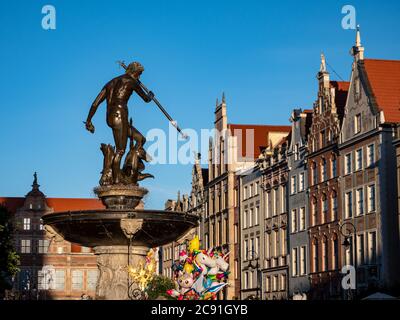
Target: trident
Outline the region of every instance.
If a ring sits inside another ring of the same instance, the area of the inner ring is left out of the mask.
[[[176,121],[172,119],[172,118],[168,113],[162,106],[158,100],[154,97],[152,99],[161,111],[164,114],[171,124],[171,125],[175,127],[177,131],[181,134],[184,139],[187,139],[188,137],[187,135],[183,133],[179,126],[177,125]],[[150,91],[150,90],[138,79],[136,79],[140,87],[144,90],[147,95]],[[117,62],[120,66],[126,70],[127,68],[126,64],[122,61],[117,61]]]

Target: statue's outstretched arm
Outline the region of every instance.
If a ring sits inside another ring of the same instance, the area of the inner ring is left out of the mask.
[[[87,122],[91,122],[92,117],[93,117],[96,112],[98,107],[106,98],[106,87],[103,87],[103,88],[94,101],[91,107],[87,118]]]

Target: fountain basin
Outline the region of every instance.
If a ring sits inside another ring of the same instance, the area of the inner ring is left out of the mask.
[[[132,222],[137,230],[132,230],[131,242],[131,246],[157,247],[174,241],[183,235],[192,228],[197,226],[198,216],[178,212],[157,210],[118,210],[106,209],[104,210],[93,210],[60,212],[47,214],[42,217],[44,224],[49,225],[67,241],[79,244],[87,247],[110,246],[127,245],[129,239],[123,225],[123,221]]]

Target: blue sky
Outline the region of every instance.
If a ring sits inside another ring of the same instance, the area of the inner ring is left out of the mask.
[[[311,107],[315,98],[317,86],[315,75],[319,67],[321,50],[325,53],[328,62],[342,78],[349,79],[352,59],[348,52],[354,43],[355,31],[341,29],[342,7],[349,3],[357,9],[357,22],[361,27],[366,57],[374,58],[399,59],[400,3],[396,1],[195,1],[28,1],[2,1],[0,5],[0,58],[1,76],[0,139],[1,151],[0,164],[0,196],[23,196],[29,191],[33,172],[37,170],[42,190],[50,197],[90,197],[99,180],[103,157],[99,149],[100,142],[112,142],[111,130],[105,125],[105,105],[101,106],[93,120],[97,134],[92,135],[85,131],[82,123],[94,98],[105,83],[122,72],[114,61],[121,59],[128,61],[140,61],[146,69],[142,79],[183,128],[209,128],[213,125],[215,100],[225,91],[227,99],[229,123],[287,124],[290,112],[295,107]],[[176,191],[189,192],[192,165],[155,165],[146,170],[156,175],[156,180],[149,180],[142,184],[150,190],[146,207],[162,208],[166,199],[176,197]],[[134,97],[130,103],[130,112],[138,129],[144,132],[155,127],[167,130],[169,124],[154,104],[146,104]],[[57,9],[57,30],[44,31],[41,26],[42,6],[52,4]]]

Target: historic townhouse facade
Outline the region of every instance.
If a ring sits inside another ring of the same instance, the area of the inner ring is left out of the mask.
[[[238,248],[239,244],[235,244],[235,239],[239,239],[240,220],[238,206],[238,194],[235,195],[235,190],[239,190],[236,172],[245,170],[253,167],[262,147],[268,144],[268,135],[272,141],[283,132],[287,131],[285,127],[279,126],[246,125],[228,124],[225,96],[223,95],[221,104],[217,101],[215,112],[215,120],[214,124],[215,136],[210,142],[208,158],[208,183],[206,187],[206,198],[205,211],[203,212],[204,232],[202,239],[209,243],[209,247],[221,247],[230,252],[229,261],[231,273],[228,280],[230,285],[224,292],[223,298],[231,299],[240,297],[240,282],[239,275],[235,280],[235,266],[239,268],[240,258]]]
[[[20,271],[16,277],[13,290],[20,299],[80,299],[83,294],[94,298],[98,276],[96,258],[92,250],[63,240],[51,227],[42,225],[41,217],[45,214],[61,211],[75,210],[104,209],[102,203],[96,199],[74,199],[48,198],[41,192],[35,175],[32,189],[25,197],[15,198],[0,198],[0,204],[5,206],[14,216],[14,223],[16,230],[14,237],[17,251],[20,256]]]
[[[340,227],[341,211],[340,182],[339,184],[340,166],[338,144],[341,123],[344,111],[349,83],[343,82],[330,81],[329,74],[326,69],[325,58],[322,54],[320,71],[317,75],[319,87],[317,100],[314,104],[312,122],[308,139],[308,158],[307,162],[309,191],[309,206],[310,276],[311,286],[310,295],[312,299],[331,299],[340,298],[341,290],[341,277],[340,273],[341,259]]]
[[[263,234],[264,232],[264,225],[261,216],[261,173],[256,166],[238,174],[240,186],[240,241],[242,248],[240,257],[241,273],[241,299],[260,299],[262,296],[262,288],[261,269],[264,256],[261,247],[264,240]]]
[[[287,152],[288,142],[291,138],[287,136],[290,131],[291,127],[287,126],[286,131],[280,141],[276,145],[272,144],[264,150],[258,162],[262,176],[262,184],[263,216],[265,228],[264,241],[264,263],[262,271],[262,276],[264,299],[273,300],[288,299],[288,238],[287,227],[288,223],[287,204],[288,180]]]
[[[399,285],[399,277],[398,273],[400,253],[399,238],[398,202],[394,201],[397,196],[396,165],[396,153],[393,143],[393,138],[396,132],[396,126],[400,121],[399,103],[400,99],[400,61],[365,59],[359,31],[357,31],[356,43],[352,50],[354,59],[350,86],[342,128],[340,145],[341,161],[341,196],[344,200],[342,217],[343,225],[343,233],[348,236],[349,244],[343,253],[343,260],[345,265],[352,265],[356,268],[357,292],[362,295],[384,289],[389,290]]]
[[[307,154],[307,139],[309,132],[312,119],[312,110],[307,110],[295,109],[292,113],[290,120],[292,124],[291,137],[287,158],[289,170],[288,179],[289,183],[288,202],[288,210],[289,215],[288,224],[288,240],[290,260],[289,267],[289,279],[288,283],[289,298],[299,295],[306,297],[310,289],[309,274],[310,270],[309,255],[309,237],[308,232],[309,224],[308,181]]]

